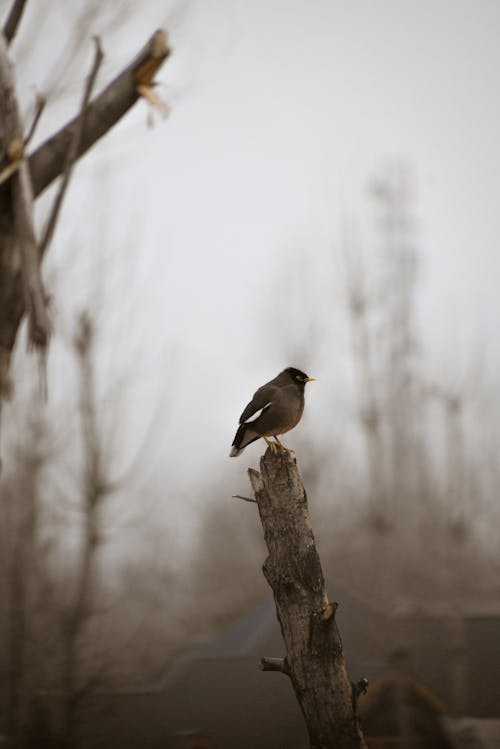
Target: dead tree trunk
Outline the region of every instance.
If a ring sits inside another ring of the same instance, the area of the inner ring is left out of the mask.
[[[290,677],[308,729],[311,749],[359,749],[365,746],[357,714],[357,697],[360,689],[349,681],[343,657],[341,641],[335,619],[336,604],[328,601],[323,574],[310,523],[306,494],[299,475],[295,459],[286,452],[273,453],[269,448],[260,463],[261,472],[249,469],[250,479],[258,506],[269,554],[263,566],[264,574],[273,592],[277,613],[287,652],[285,659],[262,658],[262,670],[278,670]]]

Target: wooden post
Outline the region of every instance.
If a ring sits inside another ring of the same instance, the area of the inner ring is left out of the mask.
[[[249,468],[249,476],[258,506],[269,554],[263,566],[263,572],[273,592],[277,613],[287,652],[285,659],[262,658],[262,670],[279,671],[289,676],[304,716],[309,735],[311,749],[358,749],[366,747],[357,715],[358,688],[349,681],[343,657],[341,641],[335,619],[337,604],[328,601],[323,574],[310,522],[306,494],[299,475],[295,458],[285,451],[272,452],[269,448],[261,460],[259,472]]]

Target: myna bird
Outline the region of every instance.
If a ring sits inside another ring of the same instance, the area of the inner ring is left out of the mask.
[[[234,457],[240,454],[247,445],[262,437],[273,451],[277,449],[277,445],[283,449],[287,450],[277,437],[287,432],[296,426],[302,415],[304,407],[304,389],[307,382],[315,380],[296,368],[288,367],[272,380],[258,389],[251,400],[242,413],[239,420],[240,424],[233,441],[230,457]],[[272,436],[277,442],[272,442],[267,438]]]

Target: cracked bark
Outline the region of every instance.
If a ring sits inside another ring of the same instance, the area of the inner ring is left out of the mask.
[[[335,619],[336,604],[328,602],[323,574],[310,522],[306,494],[299,475],[295,458],[286,452],[273,453],[268,449],[260,463],[260,473],[249,468],[249,476],[258,506],[269,554],[263,566],[264,574],[273,592],[277,614],[287,652],[286,659],[263,658],[262,669],[279,671],[289,676],[302,711],[309,735],[311,749],[360,749],[366,747],[357,715],[357,695],[348,677],[343,657],[341,640]]]

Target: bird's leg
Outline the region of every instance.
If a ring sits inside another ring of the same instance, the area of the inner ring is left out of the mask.
[[[282,450],[290,455],[294,452],[294,451],[286,447],[279,439],[276,435],[273,435],[274,439],[275,439],[277,444],[281,450]]]
[[[278,436],[274,435],[273,436],[276,441],[276,442],[280,449],[288,453],[292,452],[279,440]]]
[[[277,449],[276,444],[272,442],[265,436],[263,436],[264,439],[266,443],[273,453],[275,453]]]

